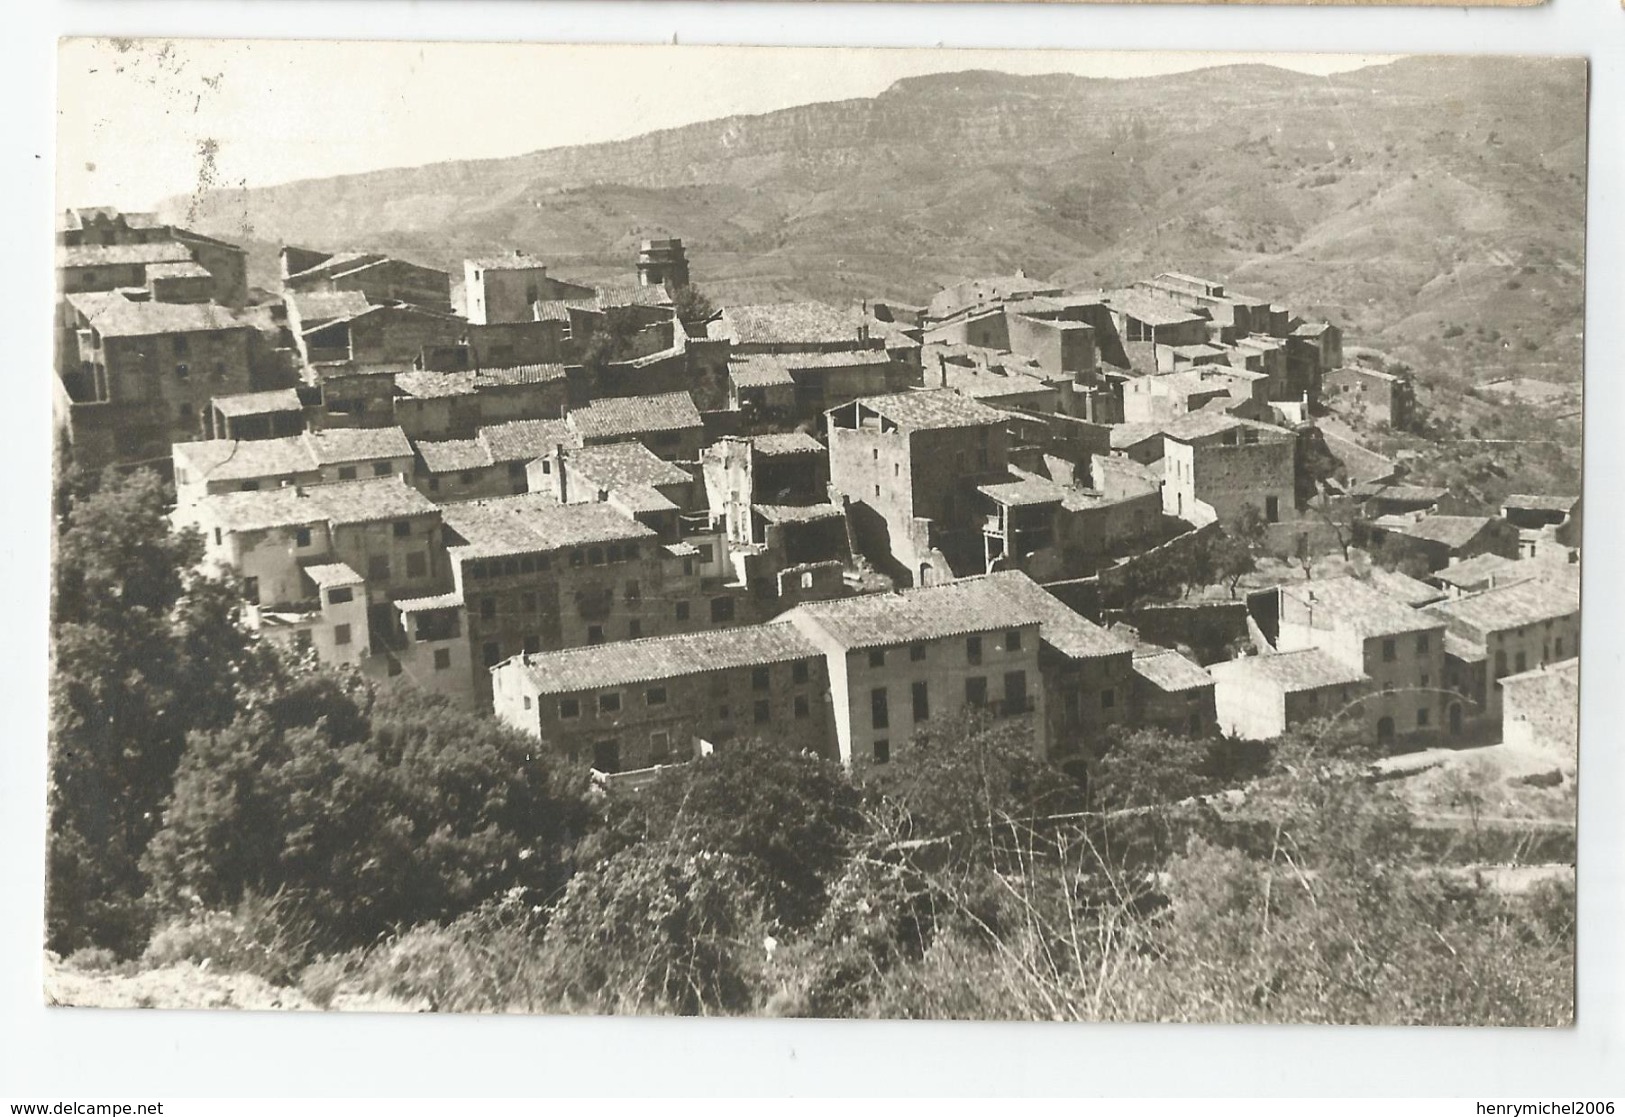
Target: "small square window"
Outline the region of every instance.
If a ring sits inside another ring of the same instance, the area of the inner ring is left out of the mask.
[[[338,468],[338,478],[341,480],[355,480],[357,477],[357,471],[355,467],[351,466],[346,466]]]
[[[759,666],[752,669],[751,681],[752,689],[760,691],[770,689],[770,669],[765,666]]]
[[[882,648],[871,649],[868,654],[868,663],[871,668],[880,668],[885,665],[886,651]]]
[[[587,638],[588,645],[598,645],[604,643],[604,634],[602,626],[598,625],[593,625],[588,627]]]
[[[450,668],[451,664],[451,654],[450,649],[443,648],[434,650],[433,658],[433,662],[435,670],[445,670]]]
[[[1020,650],[1022,645],[1022,634],[1020,629],[1011,629],[1006,632],[1005,639],[1005,646],[1007,651],[1013,651]]]
[[[966,643],[967,655],[967,662],[973,665],[982,663],[982,644],[980,636],[969,636]]]
[[[528,710],[532,709],[532,699],[528,694],[523,697],[523,708],[528,711]]]
[[[753,719],[757,724],[766,723],[770,718],[770,704],[768,700],[759,700],[754,703],[753,710]]]
[[[667,704],[668,699],[666,687],[652,687],[647,690],[645,696],[646,706],[663,706]]]
[[[682,621],[687,621],[690,616],[690,603],[687,601],[677,601],[675,607],[675,615],[677,620]]]
[[[873,742],[873,759],[875,764],[882,765],[889,763],[891,757],[889,744],[889,740],[881,739]]]
[[[637,618],[633,618],[628,623],[628,639],[640,639],[643,634],[641,620]]]
[[[486,642],[482,648],[483,663],[487,667],[495,666],[501,660],[500,645],[496,642]]]
[[[495,596],[487,595],[481,598],[480,603],[480,616],[482,620],[494,620],[497,612],[497,602]]]
[[[1430,649],[1430,635],[1427,633],[1422,633],[1417,635],[1416,644],[1416,650],[1418,654],[1427,654]]]
[[[1417,723],[1418,727],[1428,727],[1430,724],[1431,710],[1426,707],[1418,708],[1417,715]]]
[[[311,546],[311,530],[307,527],[296,528],[295,535],[296,546],[300,548],[305,548]]]
[[[597,702],[599,714],[603,714],[619,712],[621,708],[621,696],[619,691],[600,693]]]
[[[351,624],[341,624],[334,627],[334,639],[335,645],[342,646],[351,644],[352,632]]]
[[[391,475],[391,466],[389,462],[376,462],[373,466],[373,472],[375,477],[383,477]]]
[[[626,583],[625,590],[625,600],[629,602],[637,601],[641,599],[641,592],[638,580],[630,580]]]
[[[353,589],[349,587],[337,587],[328,591],[328,604],[335,605],[348,603],[353,600]]]
[[[1392,662],[1396,660],[1397,656],[1397,642],[1393,639],[1385,639],[1382,644],[1382,660],[1385,662]]]
[[[392,528],[394,537],[399,538],[405,538],[411,536],[411,521],[403,520],[393,522]]]
[[[574,719],[580,717],[580,707],[579,700],[575,698],[561,698],[558,702],[558,717],[562,720]]]
[[[914,662],[919,662],[924,661],[927,657],[926,645],[922,643],[915,643],[910,646],[910,660]]]

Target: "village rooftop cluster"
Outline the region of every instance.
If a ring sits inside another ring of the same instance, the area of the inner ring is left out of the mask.
[[[1565,494],[1518,495],[1496,509],[1463,508],[1448,491],[1403,483],[1398,465],[1323,419],[1357,414],[1364,427],[1406,429],[1417,407],[1408,377],[1343,361],[1341,329],[1197,276],[1166,272],[1115,290],[1073,291],[1020,274],[959,282],[920,307],[892,303],[727,305],[691,314],[690,260],[680,239],[645,239],[623,285],[572,283],[524,252],[465,261],[458,301],[450,273],[377,253],[282,249],[280,292],[250,292],[243,249],[145,215],[100,208],[67,211],[58,230],[59,346],[54,412],[64,448],[81,467],[152,465],[174,478],[177,522],[202,532],[208,565],[240,580],[247,626],[384,684],[418,687],[490,712],[616,782],[631,783],[749,735],[867,769],[908,762],[911,739],[932,721],[971,708],[1028,725],[1038,756],[1088,757],[1113,725],[1267,739],[1313,717],[1347,717],[1392,748],[1523,736],[1573,748],[1579,640],[1579,498]],[[1130,626],[1111,605],[1147,563],[1176,561],[1212,532],[1254,524],[1269,551],[1307,561],[1356,544],[1413,555],[1417,577],[1380,569],[1141,609]]]

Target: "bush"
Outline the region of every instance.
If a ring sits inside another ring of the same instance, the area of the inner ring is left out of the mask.
[[[309,919],[298,914],[294,906],[283,897],[263,898],[250,894],[232,911],[200,911],[174,920],[158,928],[141,959],[143,965],[156,968],[180,963],[207,964],[220,971],[251,974],[275,985],[290,985],[307,963],[314,931]]]
[[[112,970],[120,964],[113,951],[100,947],[83,947],[73,952],[63,963],[68,968],[86,972],[100,972]]]

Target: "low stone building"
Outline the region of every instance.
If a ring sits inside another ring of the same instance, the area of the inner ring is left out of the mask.
[[[1503,739],[1506,744],[1541,749],[1552,752],[1572,762],[1576,759],[1579,735],[1579,691],[1580,661],[1575,657],[1500,679],[1503,704]]]
[[[658,456],[669,461],[697,462],[704,439],[704,425],[691,397],[685,391],[657,395],[605,398],[571,410],[566,418],[584,446],[637,440]]]
[[[1252,740],[1271,740],[1283,734],[1290,726],[1325,717],[1340,717],[1371,691],[1371,682],[1364,672],[1317,648],[1306,649],[1245,657],[1211,665],[1207,670],[1213,680],[1216,715],[1220,730],[1226,734]]]
[[[1415,401],[1414,388],[1410,377],[1357,365],[1326,369],[1322,376],[1322,400],[1331,410],[1360,417],[1365,421],[1395,430],[1407,430],[1415,423]]]
[[[1200,666],[1174,650],[1145,646],[1134,649],[1132,667],[1135,677],[1135,724],[1153,726],[1173,734],[1203,736],[1217,731],[1214,678]]]

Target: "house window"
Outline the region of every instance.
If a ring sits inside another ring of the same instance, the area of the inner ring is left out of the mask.
[[[618,741],[612,739],[596,742],[593,746],[593,758],[592,767],[599,772],[608,773],[614,773],[620,771],[619,746]]]
[[[1395,639],[1385,639],[1382,644],[1382,658],[1383,662],[1394,662],[1397,657],[1397,645]]]
[[[879,649],[871,649],[868,654],[868,663],[871,668],[879,668],[884,667],[886,653],[884,648]]]
[[[245,600],[255,604],[260,604],[259,578],[251,576],[243,578],[243,591]]]
[[[770,683],[770,669],[764,665],[752,669],[751,680],[752,689],[760,691],[769,689]]]
[[[333,605],[348,603],[353,600],[353,589],[349,587],[339,587],[328,590],[328,604]]]
[[[1564,638],[1560,636],[1555,638],[1554,643],[1554,648],[1555,658],[1560,659],[1564,658]]]
[[[340,646],[349,645],[351,642],[352,632],[351,625],[347,624],[341,624],[334,627],[334,644]]]
[[[630,580],[626,583],[625,592],[625,601],[632,602],[640,600],[641,596],[640,586],[638,580]]]
[[[912,684],[912,696],[913,718],[916,723],[927,721],[930,717],[928,687],[927,681],[917,681]]]
[[[431,476],[428,480],[428,487],[430,492],[439,492],[440,488],[440,478],[436,476]]]
[[[485,667],[493,667],[501,660],[500,645],[496,642],[485,642],[482,648],[482,657]]]
[[[222,544],[223,538],[221,529],[217,527],[213,530],[214,542],[217,546]]]
[[[1005,646],[1007,651],[1016,651],[1021,649],[1021,639],[1022,635],[1020,629],[1012,629],[1007,631],[1005,638]]]
[[[528,694],[523,697],[523,708],[528,711],[532,709],[532,699]]]
[[[1422,633],[1417,636],[1416,643],[1416,652],[1419,654],[1427,654],[1430,650],[1430,637],[1428,633]]]
[[[1498,650],[1495,654],[1495,674],[1496,678],[1504,677],[1507,673],[1507,662],[1505,650]]]
[[[966,704],[973,708],[980,708],[985,707],[987,700],[987,678],[980,676],[966,678],[965,684]]]
[[[597,566],[605,565],[605,556],[602,548],[594,547],[588,549],[587,556],[587,560],[590,565]]]
[[[481,597],[480,604],[480,615],[482,620],[493,620],[496,616],[496,597],[489,595]]]
[[[646,690],[645,696],[646,706],[665,706],[668,700],[667,689],[662,685],[661,687],[652,687]]]
[[[806,696],[797,695],[794,700],[794,716],[799,719],[808,717],[810,708],[809,702]]]
[[[1115,692],[1114,688],[1107,688],[1101,691],[1101,705],[1102,709],[1111,709],[1115,708]]]
[[[1417,724],[1419,728],[1424,728],[1430,726],[1430,717],[1431,713],[1430,709],[1426,707],[1418,708],[1417,715]]]
[[[884,739],[873,742],[873,757],[875,765],[883,765],[890,762],[890,752],[889,741]]]
[[[1420,674],[1419,679],[1419,688],[1424,689],[1430,688],[1431,678],[1430,674],[1425,672]]]
[[[606,714],[619,712],[621,708],[621,696],[619,691],[602,692],[598,697],[597,704],[599,714]]]
[[[757,724],[766,723],[770,718],[770,705],[769,701],[764,699],[755,701],[753,707],[753,719]]]
[[[668,730],[654,730],[650,736],[650,757],[651,763],[660,763],[668,759],[670,752],[670,735]]]
[[[927,655],[926,646],[922,643],[915,643],[910,646],[910,660],[914,662],[920,662],[925,660]]]
[[[387,664],[386,668],[388,676],[392,677],[399,676],[403,671],[403,667],[400,661],[392,655],[387,657]]]
[[[357,471],[355,466],[345,466],[338,469],[338,478],[341,480],[355,480],[357,477]]]
[[[406,555],[406,575],[411,578],[420,578],[427,575],[427,554],[420,552],[413,552]]]
[[[588,627],[587,642],[590,645],[598,645],[604,643],[604,634],[602,626],[598,625],[592,625]]]
[[[450,668],[451,664],[451,654],[450,649],[443,648],[434,650],[433,658],[433,662],[435,670],[445,670]]]
[[[1271,523],[1279,522],[1279,502],[1277,496],[1267,496],[1265,505],[1266,520]]]
[[[675,605],[675,615],[677,620],[682,621],[687,621],[690,617],[690,603],[687,601],[678,601]]]
[[[411,534],[411,523],[407,520],[398,520],[393,523],[392,528],[394,538],[408,538]]]
[[[1021,712],[1026,709],[1026,675],[1024,671],[1012,671],[1004,674],[1004,702],[1006,711],[1012,713]]]
[[[189,365],[183,362],[176,364],[175,371],[177,378],[181,380],[185,380],[189,379]]]
[[[295,529],[295,539],[296,547],[301,548],[305,548],[311,546],[311,530],[307,527],[300,527]]]
[[[558,702],[558,717],[562,720],[577,719],[580,714],[580,704],[577,698],[561,698]]]
[[[643,635],[642,630],[641,619],[633,618],[628,623],[628,639],[638,639]]]
[[[982,663],[982,644],[980,636],[969,636],[966,643],[968,664],[976,665]]]
[[[607,561],[612,564],[620,562],[622,558],[622,552],[620,544],[611,544],[607,550]]]
[[[1515,669],[1516,673],[1523,673],[1527,668],[1527,659],[1525,651],[1520,651],[1516,653],[1515,662]]]
[[[375,477],[384,477],[391,475],[391,466],[389,462],[376,462],[373,466],[373,472]],[[398,529],[400,525],[396,525]],[[397,534],[401,534],[398,530]]]
[[[805,684],[809,678],[809,668],[808,661],[804,660],[796,660],[792,666],[792,681],[796,684]]]
[[[871,695],[871,720],[872,728],[879,729],[889,728],[889,711],[886,687],[872,688]]]

